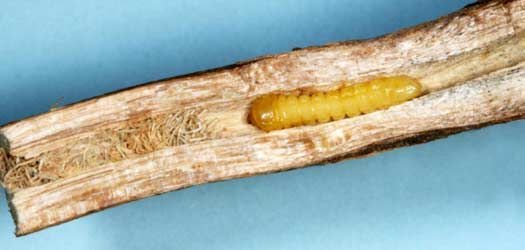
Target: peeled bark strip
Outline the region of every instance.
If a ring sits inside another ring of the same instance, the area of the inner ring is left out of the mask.
[[[57,171],[60,177],[32,186],[9,190],[9,203],[17,228],[16,235],[23,235],[122,203],[199,184],[286,170],[363,155],[399,146],[405,146],[445,136],[465,130],[525,117],[525,0],[483,2],[432,22],[382,37],[364,41],[339,43],[321,47],[314,47],[279,55],[262,58],[224,68],[161,81],[100,97],[17,122],[0,128],[0,144],[9,154],[1,153],[0,174],[5,174],[9,165],[4,162],[23,161],[36,162],[37,175],[48,173],[40,168],[49,157],[72,158],[71,152],[83,152],[90,145],[111,145],[106,135],[124,132],[126,138],[137,135],[129,128],[135,128],[144,121],[205,110],[199,117],[203,124],[213,124],[198,133],[207,135],[197,140],[184,139],[184,143],[167,143],[162,147],[148,146],[130,155],[120,152],[129,149],[118,147],[107,154],[120,154],[122,158],[98,159],[73,174]],[[251,101],[260,95],[272,92],[328,90],[339,86],[344,82],[361,82],[383,75],[398,75],[405,74],[419,79],[430,94],[387,110],[329,123],[264,133],[247,123],[246,116]],[[168,141],[179,140],[173,130],[178,124],[166,123],[170,131],[160,131],[156,123],[147,124],[141,135],[163,138]]]

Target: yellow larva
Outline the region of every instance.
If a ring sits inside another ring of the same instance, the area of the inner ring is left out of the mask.
[[[287,94],[271,94],[260,97],[254,101],[251,107],[249,118],[252,124],[265,131],[269,131],[304,125],[308,125],[328,122],[388,108],[420,96],[423,92],[421,84],[415,79],[407,76],[394,76],[378,78],[368,82],[365,82],[343,87],[333,91],[310,94],[293,95]]]

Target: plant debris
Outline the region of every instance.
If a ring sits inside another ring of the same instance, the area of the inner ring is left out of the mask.
[[[46,152],[37,157],[26,159],[9,155],[6,149],[0,148],[0,184],[11,192],[24,188],[41,185],[59,179],[76,175],[88,169],[109,163],[120,161],[153,152],[164,148],[202,141],[210,137],[209,128],[213,122],[205,122],[201,119],[201,115],[205,111],[187,110],[167,115],[159,115],[136,121],[128,121],[124,127],[105,129],[94,135],[76,141],[62,148]]]

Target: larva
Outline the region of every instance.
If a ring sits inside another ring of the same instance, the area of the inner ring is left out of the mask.
[[[415,79],[407,76],[394,76],[392,77],[382,77],[370,81],[342,87],[336,90],[311,94],[301,94],[297,95],[287,94],[270,94],[257,98],[252,104],[250,111],[249,118],[252,124],[265,131],[269,131],[304,125],[309,125],[328,122],[375,111],[388,108],[420,96],[423,92],[421,84]]]

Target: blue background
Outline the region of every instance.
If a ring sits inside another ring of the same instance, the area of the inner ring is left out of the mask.
[[[470,132],[422,145],[390,151],[377,156],[320,167],[199,186],[123,205],[18,239],[13,236],[14,229],[3,194],[0,198],[0,249],[350,249],[518,249],[525,245],[525,170],[524,166],[525,122],[521,121]],[[441,16],[460,8],[471,1],[441,0],[349,0],[345,1],[285,0],[250,1],[235,0],[121,1],[4,1],[0,2],[0,124],[45,111],[62,98],[65,104],[144,82],[225,65],[264,54],[284,52],[294,48],[344,40],[374,37]]]

